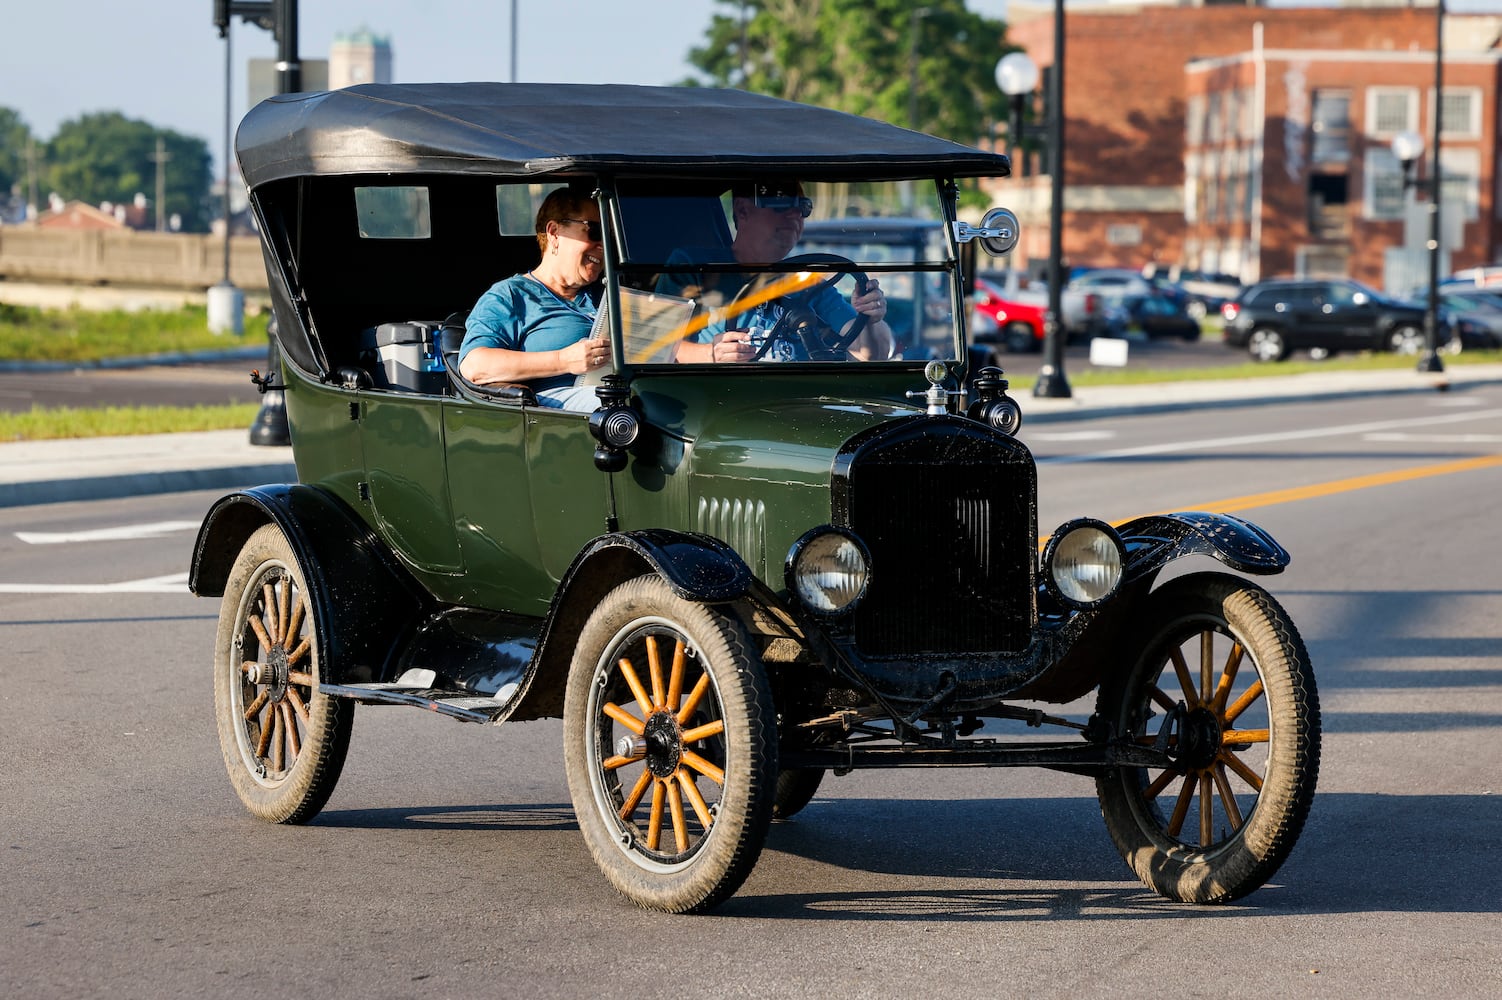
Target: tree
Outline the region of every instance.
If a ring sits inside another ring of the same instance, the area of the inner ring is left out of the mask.
[[[879,119],[971,144],[1006,115],[1006,101],[994,82],[994,64],[1005,51],[1005,24],[968,11],[961,0],[929,0],[920,8],[911,0],[716,0],[733,13],[714,13],[704,46],[691,49],[688,60],[705,78],[686,82],[730,86]],[[909,122],[914,43],[916,37],[917,122]],[[927,15],[915,18],[913,10],[926,9]]]
[[[67,199],[75,199],[96,205],[102,202],[129,203],[139,192],[154,202],[157,188],[157,142],[160,137],[167,158],[162,167],[165,171],[165,204],[160,207],[164,216],[179,215],[185,232],[205,232],[208,228],[212,179],[211,157],[205,140],[153,127],[149,123],[128,119],[118,112],[100,112],[64,122],[47,146],[46,188]]]
[[[0,106],[0,202],[26,181],[27,149],[32,137],[30,130],[17,112],[7,107]],[[24,196],[25,190],[18,192]]]

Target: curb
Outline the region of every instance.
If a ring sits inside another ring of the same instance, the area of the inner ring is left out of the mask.
[[[93,477],[0,484],[0,508],[78,501],[88,501],[212,489],[229,490],[275,482],[296,482],[296,467],[291,461],[259,465],[133,473]]]
[[[1131,414],[1157,414],[1189,410],[1223,409],[1284,403],[1306,403],[1352,398],[1460,391],[1476,386],[1502,384],[1502,374],[1457,380],[1442,378],[1416,384],[1336,387],[1311,387],[1305,390],[1267,392],[1244,396],[1224,395],[1172,400],[1125,402],[1093,406],[1083,402],[1067,401],[1049,402],[1041,412],[1029,412],[1027,397],[1015,397],[1022,404],[1024,423],[1045,423],[1116,417]]]

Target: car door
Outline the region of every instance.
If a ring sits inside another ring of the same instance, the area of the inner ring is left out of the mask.
[[[1281,315],[1288,347],[1322,346],[1330,335],[1330,315],[1325,308],[1324,287],[1322,283],[1301,282],[1287,286],[1281,290],[1273,307],[1275,315]]]
[[[1377,307],[1366,292],[1345,282],[1329,282],[1323,294],[1324,302],[1323,311],[1327,318],[1329,341],[1322,345],[1332,349],[1358,350],[1371,348]]]

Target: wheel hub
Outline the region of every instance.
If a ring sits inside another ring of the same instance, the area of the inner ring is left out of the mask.
[[[647,769],[656,777],[666,779],[672,777],[679,766],[682,754],[681,729],[675,717],[670,712],[658,712],[649,717],[644,726],[644,736],[646,743],[645,761]]]
[[[269,699],[273,702],[281,701],[285,696],[288,687],[290,666],[287,651],[280,645],[274,645],[268,650],[263,680]]]
[[[1208,767],[1214,760],[1221,747],[1222,731],[1218,715],[1209,709],[1197,708],[1187,713],[1184,719],[1179,747],[1181,761],[1190,768],[1197,769]]]

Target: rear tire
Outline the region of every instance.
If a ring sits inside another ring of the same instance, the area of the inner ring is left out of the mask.
[[[1009,353],[1030,353],[1037,349],[1038,342],[1032,327],[1026,323],[1012,322],[1007,325],[1004,331],[1004,342]]]
[[[354,703],[320,694],[321,661],[312,603],[303,571],[279,527],[269,524],[257,529],[244,544],[230,571],[223,596],[215,645],[214,670],[215,713],[222,752],[235,793],[251,813],[270,822],[293,824],[307,822],[323,808],[338,781],[350,742]]]
[[[773,819],[779,821],[788,819],[802,811],[813,799],[825,775],[825,770],[820,768],[782,769],[777,778],[773,807]]]
[[[1282,333],[1274,329],[1264,327],[1254,329],[1248,338],[1247,349],[1253,360],[1260,363],[1282,361],[1288,357],[1290,350]]]
[[[1387,340],[1388,350],[1395,354],[1418,355],[1424,348],[1425,342],[1423,332],[1418,328],[1411,325],[1403,325],[1394,328],[1389,334]]]

